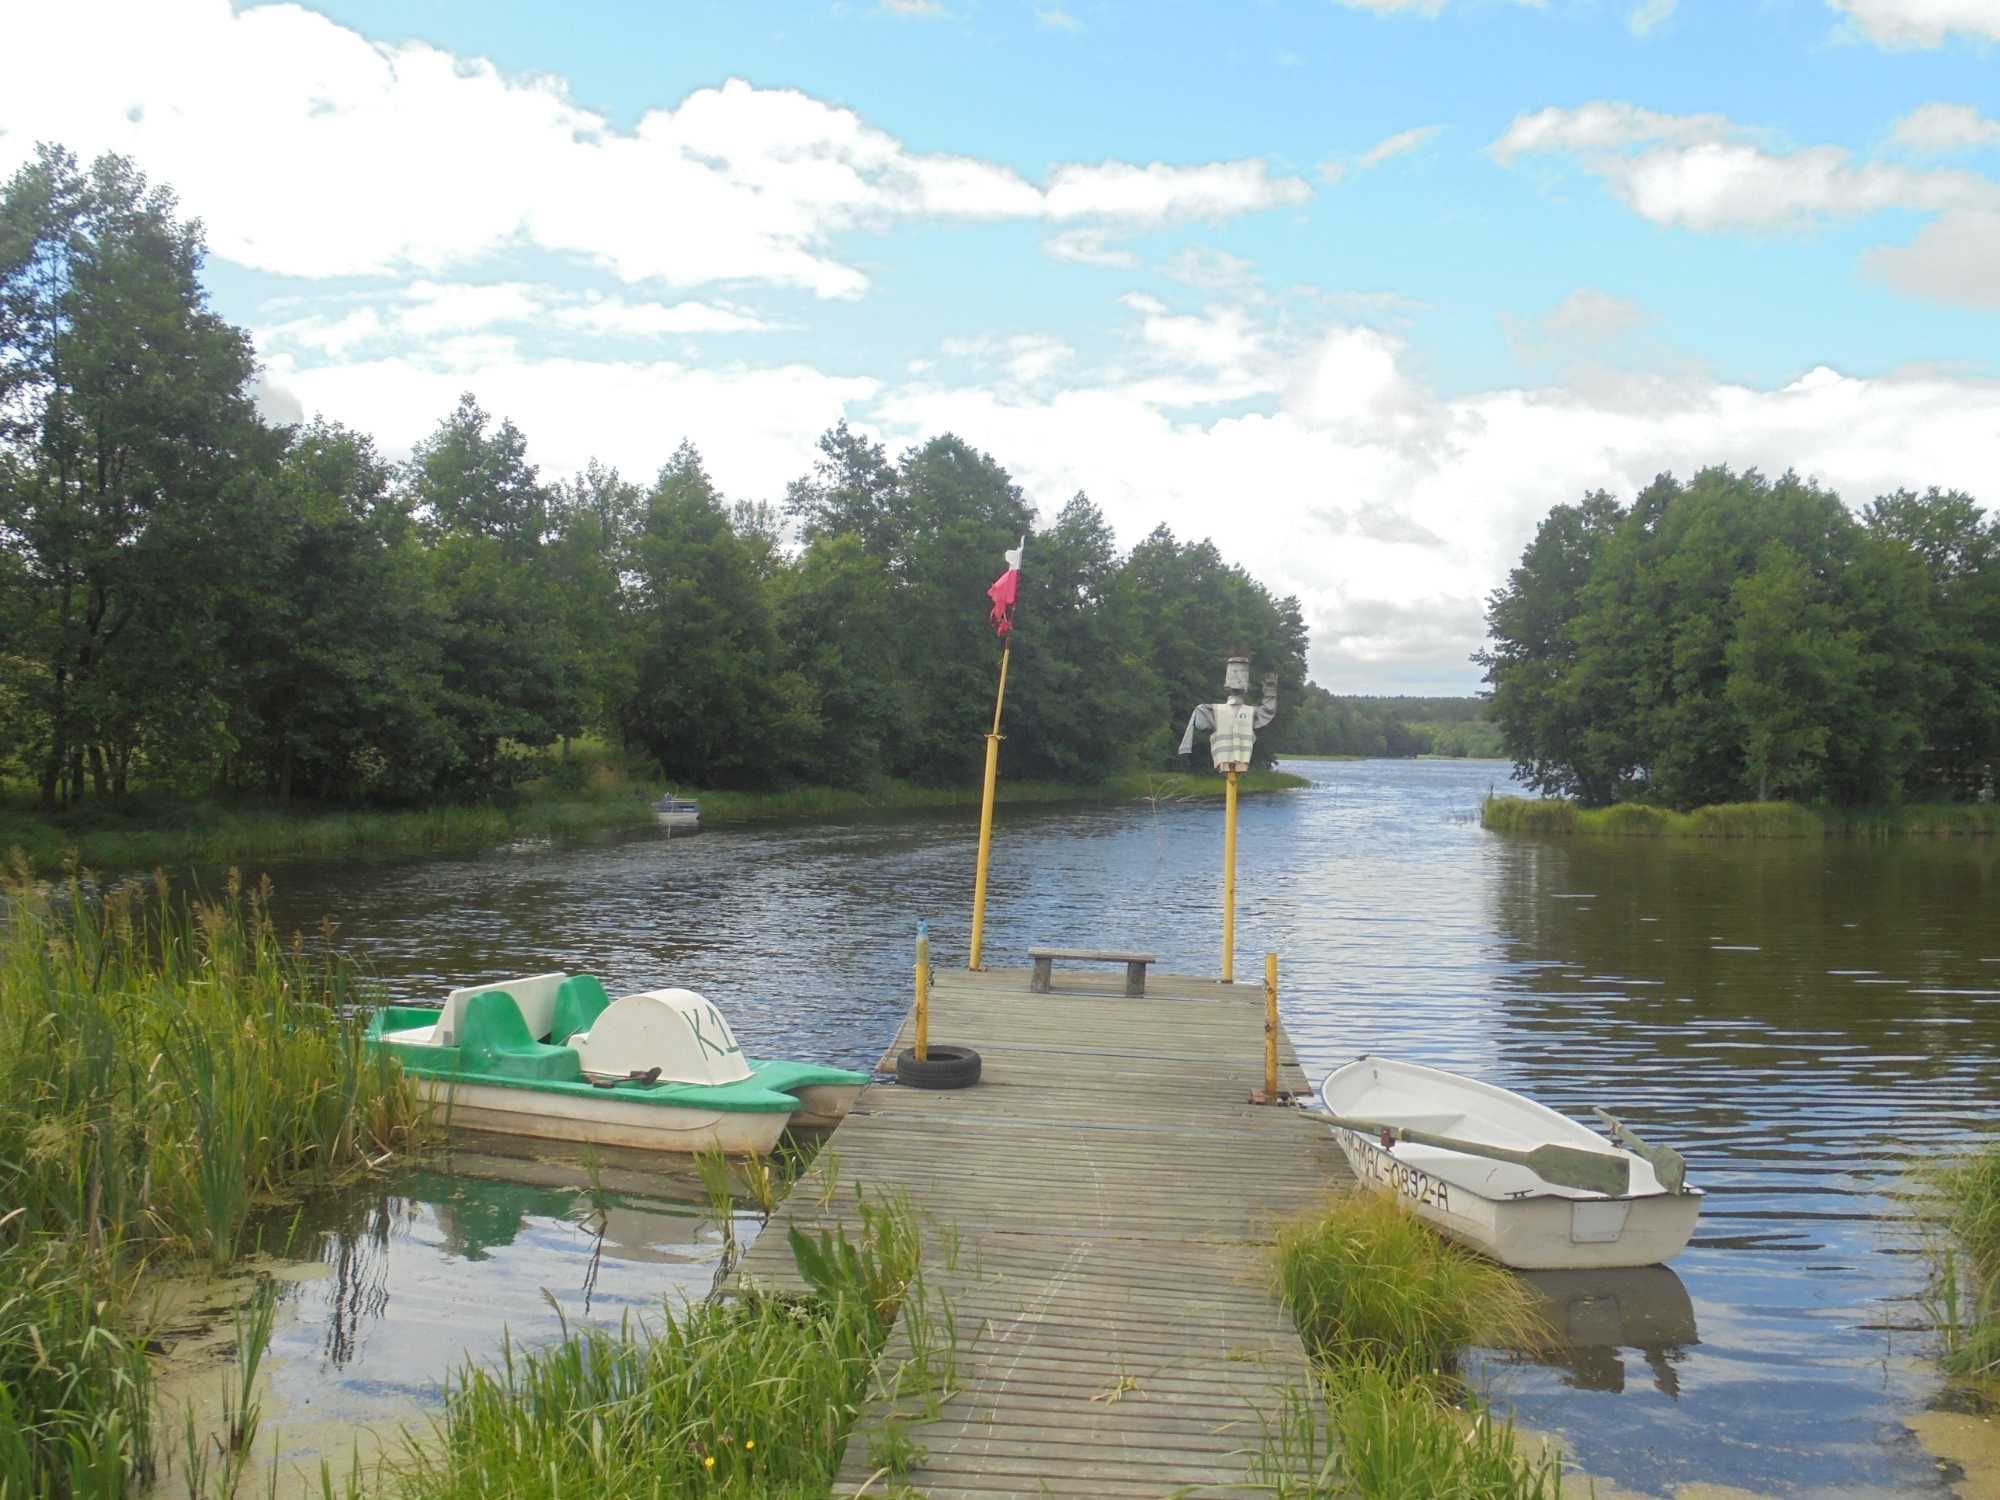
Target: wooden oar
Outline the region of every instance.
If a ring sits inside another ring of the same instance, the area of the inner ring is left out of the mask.
[[[1630,1183],[1630,1163],[1624,1156],[1555,1144],[1542,1145],[1526,1152],[1396,1126],[1338,1116],[1321,1110],[1306,1109],[1302,1112],[1314,1119],[1366,1135],[1429,1146],[1525,1166],[1548,1183],[1616,1196],[1627,1193]]]
[[[1645,1142],[1622,1121],[1601,1107],[1593,1106],[1593,1112],[1607,1129],[1612,1140],[1649,1162],[1653,1166],[1660,1183],[1668,1192],[1679,1193],[1685,1185],[1686,1163],[1683,1156],[1671,1148],[1651,1145]]]

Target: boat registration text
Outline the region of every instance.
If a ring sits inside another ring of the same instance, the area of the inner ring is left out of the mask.
[[[1400,1161],[1376,1143],[1354,1132],[1342,1132],[1342,1138],[1350,1163],[1358,1176],[1367,1181],[1382,1185],[1421,1205],[1450,1213],[1449,1185],[1421,1169]]]

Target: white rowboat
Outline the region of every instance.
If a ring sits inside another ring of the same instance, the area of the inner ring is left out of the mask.
[[[1664,1182],[1654,1160],[1665,1153],[1628,1150],[1573,1120],[1513,1092],[1441,1070],[1366,1055],[1329,1073],[1320,1087],[1321,1104],[1333,1117],[1385,1128],[1370,1132],[1336,1124],[1329,1127],[1362,1186],[1399,1195],[1423,1220],[1482,1254],[1512,1268],[1535,1270],[1629,1267],[1663,1263],[1684,1248],[1694,1229],[1702,1191]],[[1551,1147],[1624,1161],[1626,1191],[1612,1194],[1549,1180],[1524,1163],[1481,1154],[1484,1149],[1511,1156],[1552,1155]],[[1434,1139],[1421,1143],[1396,1138],[1402,1129]],[[1470,1149],[1456,1150],[1434,1143],[1437,1137],[1459,1142]]]

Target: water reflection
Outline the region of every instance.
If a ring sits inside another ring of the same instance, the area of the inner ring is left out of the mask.
[[[1677,1367],[1698,1339],[1693,1303],[1681,1278],[1667,1266],[1611,1270],[1526,1272],[1519,1276],[1533,1294],[1537,1314],[1551,1332],[1553,1343],[1526,1356],[1534,1362],[1562,1371],[1563,1384],[1574,1389],[1618,1393],[1626,1389],[1626,1352],[1637,1353],[1657,1392],[1671,1399],[1681,1394]]]

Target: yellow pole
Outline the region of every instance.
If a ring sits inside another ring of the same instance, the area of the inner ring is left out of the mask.
[[[915,972],[915,1020],[914,1053],[919,1062],[927,1060],[927,1044],[930,966],[926,923],[920,921],[918,925]]]
[[[1275,1103],[1277,1099],[1278,1054],[1277,957],[1276,953],[1266,953],[1265,958],[1265,1047],[1264,1068],[1265,1088],[1264,1095],[1266,1103]]]
[[[970,971],[982,968],[983,929],[994,804],[996,791],[998,746],[1002,737],[999,732],[1011,643],[1003,645],[992,730],[986,738],[983,793],[971,933],[967,966]]]
[[[1223,945],[1221,980],[1225,983],[1233,983],[1233,958],[1235,942],[1235,886],[1237,807],[1237,771],[1226,771],[1225,806]]]

